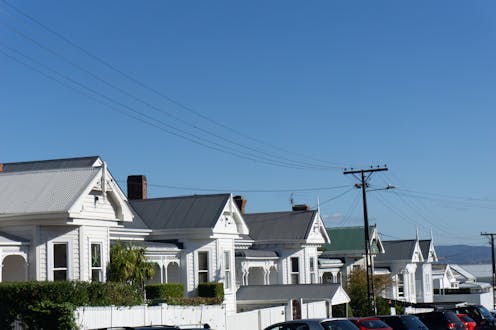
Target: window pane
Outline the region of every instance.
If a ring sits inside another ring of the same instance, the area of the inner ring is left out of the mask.
[[[53,250],[54,258],[53,256],[54,262],[54,268],[66,268],[67,266],[67,244],[54,244],[53,246]]]
[[[198,274],[199,276],[199,283],[204,283],[208,282],[208,273],[204,272],[202,272]]]
[[[291,257],[291,268],[292,272],[299,272],[299,261],[298,263],[299,259],[297,257],[293,257],[292,259]]]
[[[208,270],[208,252],[198,252],[198,258],[199,270]]]
[[[100,282],[101,280],[101,275],[100,277],[101,272],[102,271],[98,269],[94,269],[93,271],[92,269],[92,276],[91,280],[94,282]]]
[[[299,284],[299,275],[297,274],[292,274],[291,277],[291,284]]]
[[[54,281],[65,281],[67,278],[67,271],[65,270],[56,270],[52,273],[54,274]]]
[[[91,266],[94,267],[101,267],[101,245],[99,244],[91,244]]]
[[[228,251],[224,251],[224,265],[226,270],[229,270],[230,268],[230,252]]]
[[[314,270],[314,258],[310,258],[310,271],[313,272]]]

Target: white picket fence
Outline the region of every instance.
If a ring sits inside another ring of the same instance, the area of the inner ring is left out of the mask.
[[[107,306],[103,307],[81,307],[76,310],[76,321],[81,330],[94,329],[109,327],[153,325],[172,325],[201,327],[207,322],[213,330],[261,330],[274,323],[281,322],[292,318],[291,309],[286,306],[281,306],[255,310],[247,312],[232,314],[228,314],[224,305],[178,306],[162,304],[157,306],[149,306],[145,305],[126,307]],[[301,318],[326,317],[329,312],[325,301],[301,304]]]
[[[153,325],[176,325],[201,327],[207,322],[212,329],[225,330],[226,316],[226,310],[224,305],[177,306],[162,304],[157,306],[150,306],[144,305],[128,307],[104,306],[106,307],[81,307],[76,310],[76,321],[81,330],[102,328],[109,327],[134,326]]]

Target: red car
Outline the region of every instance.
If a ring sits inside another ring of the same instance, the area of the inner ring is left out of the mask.
[[[349,318],[349,320],[357,326],[361,330],[393,330],[391,327],[377,317],[359,317],[355,318]]]
[[[458,318],[464,323],[466,330],[475,330],[476,324],[476,322],[466,314],[457,314]]]

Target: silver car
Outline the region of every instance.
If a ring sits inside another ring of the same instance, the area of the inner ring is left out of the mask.
[[[350,320],[344,319],[314,318],[316,319],[305,319],[295,320],[277,323],[270,326],[263,330],[360,330]]]

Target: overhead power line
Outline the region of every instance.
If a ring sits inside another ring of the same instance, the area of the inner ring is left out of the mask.
[[[181,108],[207,121],[231,132],[239,136],[269,147],[276,150],[291,154],[302,156],[306,159],[311,159],[322,164],[315,164],[294,160],[278,155],[282,159],[311,167],[317,169],[333,169],[342,168],[343,165],[322,160],[279,147],[242,133],[205,115],[148,85],[119,69],[115,66],[82,47],[60,33],[49,27],[5,0],[1,1],[12,10],[26,19],[36,24],[45,30],[54,35],[76,49],[82,52],[87,56],[143,88],[159,96]],[[141,103],[145,104],[154,109],[163,112],[163,109],[158,109],[142,99],[137,98],[133,95],[119,87],[110,84],[99,76],[94,74],[73,62],[63,58],[67,62],[98,80]],[[272,157],[272,153],[259,150],[222,137],[217,134],[186,122],[173,114],[167,113],[171,117],[181,122],[212,136],[220,138],[229,143],[254,151],[259,152],[267,156]],[[56,56],[60,58],[59,54],[46,47],[15,28],[7,27],[12,31],[28,39]]]

